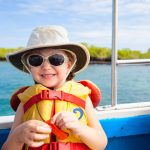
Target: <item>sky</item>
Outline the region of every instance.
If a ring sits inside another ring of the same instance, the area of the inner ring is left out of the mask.
[[[0,16],[1,20],[0,27],[0,47],[8,48],[25,47],[31,32],[35,27],[46,25],[62,25],[67,29],[70,41],[73,42],[85,42],[91,45],[102,47],[106,47],[111,48],[112,42],[112,0],[0,0]],[[118,49],[129,48],[133,50],[139,50],[142,52],[146,52],[150,47],[150,0],[118,0],[118,13],[119,11],[118,20],[118,43],[117,45]]]

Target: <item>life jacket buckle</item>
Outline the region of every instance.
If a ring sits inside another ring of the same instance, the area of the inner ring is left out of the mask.
[[[40,98],[43,99],[48,100],[53,99],[51,100],[59,99],[60,101],[61,97],[61,94],[62,96],[61,91],[47,90],[42,90],[40,94]]]

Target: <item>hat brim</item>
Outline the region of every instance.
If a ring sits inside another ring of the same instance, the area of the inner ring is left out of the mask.
[[[76,73],[85,69],[89,63],[90,59],[90,55],[86,47],[81,44],[71,43],[69,44],[53,45],[39,46],[27,48],[21,50],[11,54],[8,54],[6,57],[7,61],[9,61],[12,65],[18,69],[27,73],[29,73],[25,68],[24,70],[24,66],[21,61],[21,56],[25,53],[31,51],[37,50],[43,48],[61,49],[65,49],[70,51],[74,53],[75,53],[77,60],[76,65],[74,69],[75,74]]]

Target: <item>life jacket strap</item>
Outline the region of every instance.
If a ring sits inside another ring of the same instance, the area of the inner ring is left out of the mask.
[[[92,101],[94,107],[98,106],[99,103],[102,98],[101,92],[99,88],[92,82],[88,80],[82,80],[77,83],[79,83],[90,89],[91,89],[91,94],[89,95]],[[16,111],[18,106],[20,103],[20,101],[17,95],[20,93],[25,92],[23,91],[29,87],[28,85],[27,87],[23,87],[16,91],[12,96],[10,101],[11,107],[12,107],[14,111]]]
[[[85,144],[81,143],[65,143],[57,142],[53,142],[49,144],[43,144],[42,146],[34,148],[33,147],[29,147],[28,150],[90,150]]]
[[[35,104],[43,100],[62,100],[73,103],[77,105],[83,107],[81,108],[85,108],[85,101],[78,97],[72,94],[66,93],[62,91],[46,90],[42,90],[39,94],[32,96],[24,105],[24,111],[25,113],[28,109],[29,108],[34,104]]]
[[[51,127],[52,131],[53,134],[56,135],[57,138],[61,140],[67,139],[66,138],[70,135],[68,133],[62,130],[54,124],[52,124],[50,120],[46,121],[46,123]]]

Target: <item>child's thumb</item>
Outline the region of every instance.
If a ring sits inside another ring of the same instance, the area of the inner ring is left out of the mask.
[[[60,113],[56,113],[51,119],[51,123],[55,124],[53,123],[55,123],[57,118]]]

